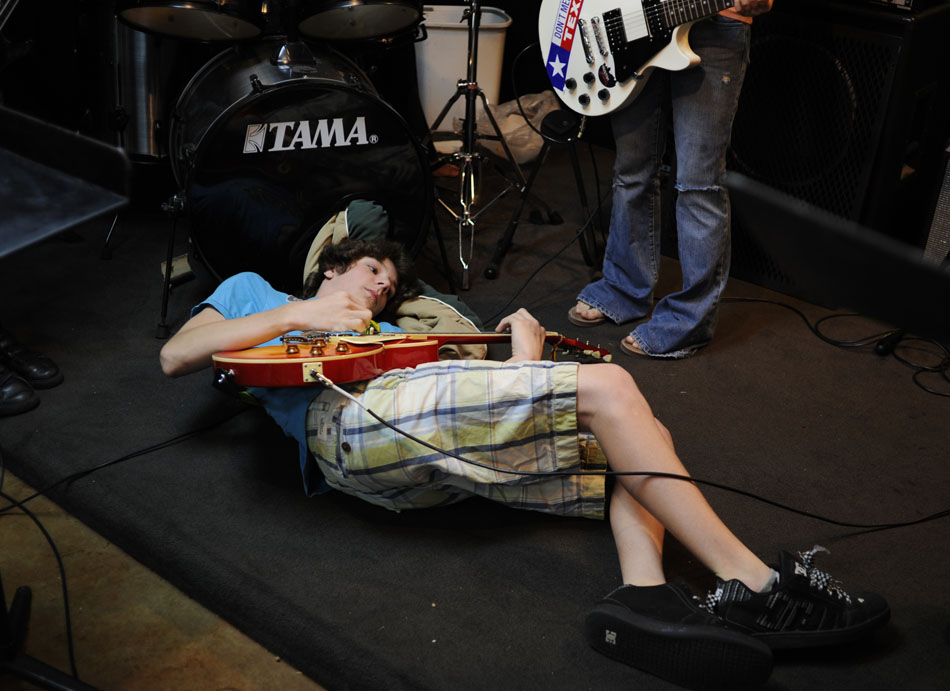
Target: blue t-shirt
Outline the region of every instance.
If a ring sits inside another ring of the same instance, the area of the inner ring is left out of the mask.
[[[297,440],[300,448],[300,462],[305,491],[310,495],[320,493],[328,489],[307,445],[306,420],[307,409],[315,396],[325,389],[321,387],[298,386],[268,388],[256,387],[248,389],[259,401],[287,435]],[[265,311],[300,299],[276,290],[259,275],[247,271],[230,277],[223,281],[207,299],[192,309],[192,317],[206,307],[212,307],[228,320]],[[398,332],[402,330],[388,322],[379,322],[381,331]],[[278,337],[260,345],[281,345]]]

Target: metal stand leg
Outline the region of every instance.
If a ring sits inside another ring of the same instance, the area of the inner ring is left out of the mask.
[[[510,248],[522,213],[526,198],[531,194],[531,190],[551,146],[550,142],[545,140],[534,167],[527,182],[521,193],[518,204],[503,235],[498,242],[491,260],[484,271],[484,276],[489,279],[495,279],[498,274],[500,264],[507,252]],[[594,266],[596,252],[596,241],[594,231],[594,220],[591,216],[585,187],[575,146],[568,145],[571,161],[584,219],[590,219],[590,225],[578,239],[582,255],[586,264],[590,266]]]
[[[172,274],[177,221],[184,208],[183,196],[175,194],[169,201],[162,205],[162,209],[172,217],[172,224],[169,235],[163,284],[162,301],[160,319],[156,329],[156,339],[167,339],[169,335],[169,328],[166,323],[168,303],[171,285],[171,278]]]
[[[441,236],[441,230],[435,214],[432,215],[432,223],[436,235],[441,257],[445,271],[445,275],[449,285],[449,292],[457,295],[457,291],[453,274],[449,266],[445,245]]]
[[[477,194],[477,171],[480,167],[482,156],[476,149],[476,139],[492,139],[500,142],[507,158],[515,172],[521,185],[525,184],[524,175],[513,156],[501,131],[490,110],[487,99],[478,85],[476,75],[477,67],[478,34],[481,15],[480,3],[476,0],[470,0],[466,13],[468,21],[468,66],[466,79],[458,81],[456,92],[445,105],[432,125],[433,141],[440,141],[438,128],[454,104],[464,96],[465,100],[465,116],[463,121],[462,144],[459,151],[439,157],[436,167],[450,161],[460,162],[460,180],[459,203],[461,210],[458,214],[440,198],[438,202],[458,221],[459,259],[462,266],[462,290],[469,290],[469,268],[474,246],[475,222],[478,214],[473,212]],[[480,99],[484,110],[494,131],[494,135],[481,135],[477,133],[475,110],[476,99]],[[502,197],[516,185],[512,183],[485,207],[489,206]],[[468,251],[466,257],[465,246],[466,236],[468,240]]]
[[[544,159],[550,147],[549,143],[545,141],[539,154],[537,161],[519,198],[518,204],[508,224],[504,233],[497,243],[493,256],[484,271],[484,276],[489,279],[495,279],[498,274],[499,265],[510,247],[527,197],[540,170]]]
[[[9,609],[7,609],[2,580],[0,580],[0,677],[7,674],[23,679],[41,688],[62,691],[95,691],[94,687],[87,685],[76,678],[22,653],[21,648],[25,638],[32,600],[32,592],[28,586],[22,586],[16,590]]]
[[[108,260],[112,258],[110,242],[117,225],[119,214],[117,213],[114,217],[111,225],[106,237],[100,256],[101,259]]]
[[[583,258],[588,266],[593,266],[595,262],[596,246],[596,240],[594,230],[596,223],[591,215],[584,183],[575,146],[571,145],[569,150],[584,219],[589,219],[588,228],[582,233],[578,239]],[[589,249],[587,242],[589,238],[591,245]]]

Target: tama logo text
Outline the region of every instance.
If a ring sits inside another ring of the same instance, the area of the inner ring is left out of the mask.
[[[378,141],[377,135],[367,135],[365,117],[359,115],[348,127],[343,118],[323,119],[312,121],[296,121],[269,123],[256,123],[247,125],[243,154],[267,152],[374,144]]]

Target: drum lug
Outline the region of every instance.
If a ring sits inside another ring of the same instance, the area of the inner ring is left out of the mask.
[[[256,74],[252,74],[249,78],[251,84],[252,92],[256,94],[260,94],[264,91],[264,87],[260,80]]]

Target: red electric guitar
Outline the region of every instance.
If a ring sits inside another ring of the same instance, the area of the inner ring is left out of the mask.
[[[320,375],[337,384],[371,379],[391,369],[410,367],[438,360],[439,347],[446,344],[464,344],[502,342],[510,341],[510,333],[468,333],[444,334],[399,332],[370,335],[356,335],[313,333],[282,337],[283,345],[258,347],[244,350],[219,352],[212,356],[216,372],[225,376],[239,386],[281,387],[321,384]],[[568,338],[553,332],[548,332],[545,341],[554,347],[552,360],[560,353],[571,353],[610,361],[611,353],[602,348]]]

